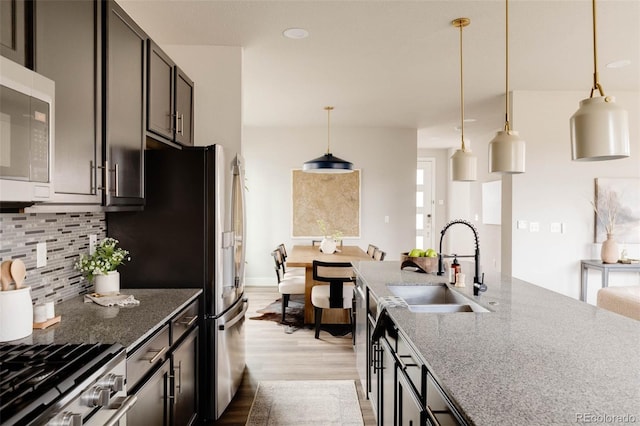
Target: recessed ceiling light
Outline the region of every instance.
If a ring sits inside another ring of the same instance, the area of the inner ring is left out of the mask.
[[[283,34],[284,36],[291,39],[302,39],[307,38],[309,34],[307,30],[300,28],[289,28],[285,30],[284,29]]]
[[[466,123],[472,123],[477,121],[477,119],[473,118],[465,118],[464,121]]]
[[[611,62],[607,64],[606,65],[607,68],[612,68],[612,69],[625,67],[631,64],[631,61],[627,59],[622,59],[624,60],[619,60]]]

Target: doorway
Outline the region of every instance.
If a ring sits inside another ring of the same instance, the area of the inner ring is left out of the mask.
[[[425,249],[430,248],[435,248],[435,236],[433,230],[435,222],[435,189],[436,163],[434,158],[419,158],[417,163],[416,178],[416,231],[415,248]]]

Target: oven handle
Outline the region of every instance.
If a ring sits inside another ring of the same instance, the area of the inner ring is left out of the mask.
[[[116,426],[119,422],[122,417],[136,404],[137,400],[137,395],[130,395],[124,399],[121,405],[114,414],[103,426]]]

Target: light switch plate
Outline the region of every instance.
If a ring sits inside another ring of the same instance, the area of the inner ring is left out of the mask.
[[[92,255],[95,253],[97,242],[97,235],[95,234],[90,234],[89,237],[89,254]]]
[[[47,253],[46,242],[42,242],[44,243],[38,243],[36,246],[36,251],[37,257],[36,266],[37,268],[44,267],[47,265]]]
[[[562,229],[562,224],[560,223],[551,223],[550,228],[550,232],[553,233],[560,233]]]
[[[517,223],[517,229],[527,229],[528,227],[528,222],[524,220],[518,220]]]
[[[539,223],[537,222],[530,222],[529,227],[530,232],[539,232],[540,228]]]

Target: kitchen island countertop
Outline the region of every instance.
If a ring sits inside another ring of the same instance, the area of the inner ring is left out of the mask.
[[[465,288],[454,288],[491,311],[487,313],[412,313],[407,308],[391,307],[386,310],[400,330],[404,334],[469,424],[481,425],[619,423],[640,423],[640,322],[596,307],[515,278],[487,274],[485,281],[489,290],[474,298],[470,282]],[[400,262],[354,262],[357,273],[376,298],[391,295],[386,284],[435,284],[444,282],[446,277],[400,270]]]
[[[33,334],[25,338],[10,343],[49,344],[80,343],[121,343],[129,352],[168,321],[202,293],[201,289],[121,289],[121,294],[132,295],[140,301],[139,305],[119,307],[105,307],[92,303],[84,303],[84,296],[79,296],[56,305],[55,304],[56,316],[61,315],[61,322],[42,330],[33,330]]]

